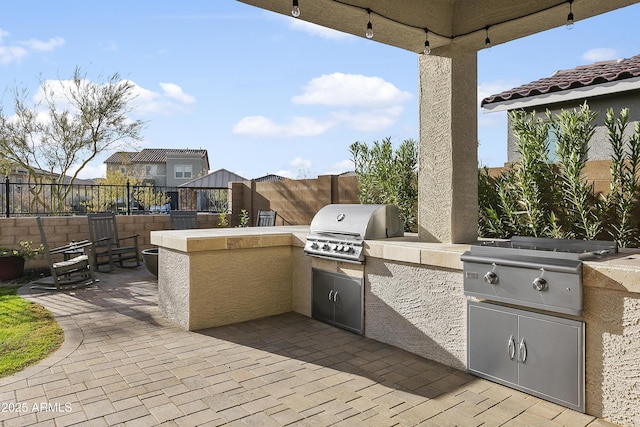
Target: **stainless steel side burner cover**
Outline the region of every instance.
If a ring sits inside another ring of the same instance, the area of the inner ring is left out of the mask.
[[[381,239],[393,237],[400,237],[404,235],[404,225],[399,216],[399,211],[396,205],[372,204],[329,204],[320,209],[314,217],[310,225],[310,232],[304,249],[306,253],[310,255],[343,261],[360,263],[364,262],[363,243],[364,239]]]
[[[517,236],[508,241],[484,242],[470,247],[461,257],[463,264],[463,281],[465,295],[471,296],[486,300],[508,303],[520,306],[567,314],[581,315],[583,306],[582,262],[586,259],[595,259],[615,253],[617,249],[615,242],[607,241],[537,238]]]

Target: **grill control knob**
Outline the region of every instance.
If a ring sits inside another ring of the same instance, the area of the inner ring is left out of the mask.
[[[532,281],[532,286],[535,290],[539,291],[543,291],[547,289],[548,287],[547,282],[544,278],[540,277],[537,278]]]
[[[497,284],[499,280],[498,276],[495,272],[491,271],[488,271],[484,276],[484,278],[485,282],[494,285],[492,284]]]
[[[314,241],[311,245],[311,248],[314,249],[318,249],[319,245],[315,242]]]

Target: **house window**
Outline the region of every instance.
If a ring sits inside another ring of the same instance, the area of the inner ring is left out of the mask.
[[[176,165],[175,168],[175,178],[178,179],[190,179],[192,176],[192,165]]]
[[[156,176],[157,174],[157,165],[147,165],[145,168],[145,175],[148,176]]]

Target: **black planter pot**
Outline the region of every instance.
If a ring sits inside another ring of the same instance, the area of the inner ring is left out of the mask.
[[[0,257],[0,281],[6,281],[18,278],[24,276],[24,272],[25,258],[18,256],[10,256],[8,257]]]

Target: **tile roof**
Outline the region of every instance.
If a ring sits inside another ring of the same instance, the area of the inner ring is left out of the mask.
[[[130,163],[132,159],[137,153],[138,152],[116,152],[104,161],[104,163]]]
[[[263,182],[282,181],[286,179],[287,178],[278,175],[272,174],[268,174],[254,179],[254,181],[259,182]]]
[[[148,163],[165,163],[167,160],[167,154],[198,154],[207,159],[208,164],[208,159],[207,150],[201,149],[144,149],[139,152],[119,152],[115,153],[105,160],[105,163],[133,163],[137,162]]]
[[[488,97],[482,100],[481,106],[512,100],[520,99],[554,92],[558,92],[627,79],[640,76],[640,55],[629,58],[611,61],[599,62],[589,65],[579,66],[573,69],[557,71],[550,77],[543,78],[527,84]]]

